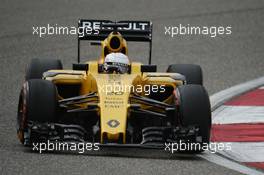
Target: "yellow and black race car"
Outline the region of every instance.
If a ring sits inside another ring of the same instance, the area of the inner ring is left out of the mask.
[[[170,64],[166,73],[156,72],[156,65],[151,65],[152,29],[152,23],[148,21],[123,21],[115,22],[104,20],[79,20],[78,49],[78,63],[73,64],[73,70],[64,70],[60,60],[40,59],[32,59],[27,69],[25,80],[20,94],[17,119],[18,125],[17,132],[19,140],[25,145],[31,145],[35,142],[55,141],[60,142],[85,142],[98,143],[102,146],[126,146],[162,148],[165,143],[183,142],[196,143],[200,145],[209,143],[211,124],[211,115],[210,104],[207,92],[203,86],[202,70],[200,66],[189,64]],[[150,47],[149,64],[145,65],[128,59],[128,49],[127,42],[134,41],[148,42]],[[100,45],[102,49],[100,58],[80,64],[80,44],[81,40],[90,40],[92,44]],[[197,148],[194,152],[201,152],[202,148]]]

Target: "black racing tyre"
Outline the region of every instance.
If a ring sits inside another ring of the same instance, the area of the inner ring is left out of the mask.
[[[56,59],[39,59],[35,58],[34,60],[33,58],[27,68],[26,73],[25,79],[27,80],[34,79],[41,79],[44,72],[53,69],[59,70],[63,69],[63,67],[61,61]]]
[[[168,66],[167,72],[174,73],[179,73],[185,76],[186,78],[187,84],[196,84],[203,85],[203,76],[201,67],[199,65],[191,64],[173,64]]]
[[[180,119],[183,126],[198,126],[199,128],[199,136],[202,136],[202,145],[199,146],[201,146],[205,144],[209,144],[210,139],[211,123],[211,110],[209,98],[208,94],[204,87],[200,85],[184,85],[178,87],[177,92],[179,100],[178,102],[179,104],[179,109]],[[193,148],[189,151],[194,152],[201,152],[205,150],[194,148]]]
[[[24,138],[24,131],[26,130],[28,121],[39,122],[55,122],[58,110],[57,90],[55,85],[51,82],[46,80],[38,79],[33,79],[24,83],[23,87],[20,94],[19,101],[17,119],[18,128],[17,129],[19,139],[23,144]]]

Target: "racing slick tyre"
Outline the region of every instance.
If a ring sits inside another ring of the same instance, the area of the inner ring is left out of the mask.
[[[32,59],[26,71],[26,75],[25,79],[27,80],[34,79],[41,79],[44,72],[53,69],[59,70],[63,69],[63,67],[61,61],[57,59],[40,59],[34,58],[36,59]]]
[[[202,142],[199,143],[201,144],[194,144],[190,147],[191,149],[184,151],[187,152],[201,152],[205,150],[201,148],[203,145],[208,146],[210,140],[211,122],[211,110],[209,98],[208,94],[204,87],[200,85],[184,85],[178,87],[178,99],[179,109],[180,119],[182,123],[183,126],[196,126],[199,128],[198,135],[202,137]]]
[[[191,64],[173,64],[168,66],[167,72],[174,73],[179,73],[185,76],[186,78],[187,84],[196,84],[203,85],[203,76],[201,67],[199,65]]]
[[[33,80],[26,81],[23,86],[20,94],[19,101],[17,119],[17,132],[19,140],[23,143],[24,143],[24,131],[26,131],[27,127],[27,123],[28,121],[39,122],[52,122],[56,121],[56,114],[58,110],[57,90],[55,85],[51,82],[46,80],[38,79],[31,79]]]

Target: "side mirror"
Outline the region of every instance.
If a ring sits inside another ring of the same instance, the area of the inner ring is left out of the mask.
[[[157,70],[157,66],[155,65],[141,65],[141,72],[156,72]]]
[[[71,69],[76,70],[88,71],[89,67],[89,65],[87,64],[73,64],[73,68]]]

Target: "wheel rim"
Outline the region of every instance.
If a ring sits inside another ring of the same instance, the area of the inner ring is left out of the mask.
[[[19,101],[17,117],[17,136],[21,143],[24,143],[24,132],[26,128],[26,116],[27,112],[26,101],[26,94],[28,86],[28,85],[26,82],[23,86],[23,87],[20,94]]]

